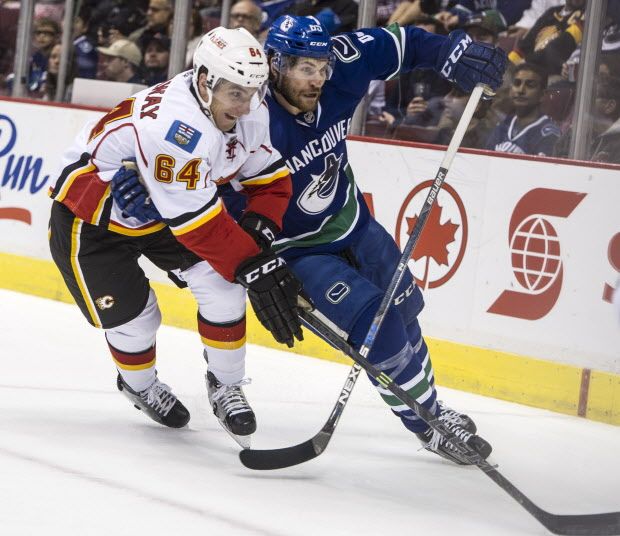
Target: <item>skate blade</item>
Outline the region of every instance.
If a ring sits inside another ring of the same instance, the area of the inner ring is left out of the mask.
[[[227,434],[234,439],[236,443],[244,449],[251,449],[251,435],[242,436],[234,434],[228,429],[222,421],[218,419],[218,421]]]

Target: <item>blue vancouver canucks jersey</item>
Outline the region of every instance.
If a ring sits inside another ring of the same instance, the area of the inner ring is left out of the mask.
[[[281,106],[271,94],[266,97],[270,113],[270,129],[272,144],[280,151],[292,174],[293,194],[284,217],[282,232],[278,234],[274,247],[285,257],[291,258],[307,252],[309,247],[314,252],[334,252],[344,250],[367,225],[370,215],[362,195],[355,184],[348,159],[345,141],[356,106],[365,95],[372,79],[388,80],[414,68],[434,69],[440,49],[446,38],[412,27],[394,27],[376,28],[338,35],[332,38],[336,61],[332,78],[325,83],[316,111],[292,115]]]
[[[517,117],[513,115],[508,117],[496,126],[489,136],[486,145],[487,149],[502,152],[543,156],[553,156],[555,145],[559,138],[561,133],[558,126],[547,116],[543,115],[535,121],[520,130],[517,129],[516,123]]]

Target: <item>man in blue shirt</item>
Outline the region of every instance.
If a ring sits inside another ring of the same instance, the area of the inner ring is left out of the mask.
[[[544,91],[547,85],[547,76],[540,66],[532,64],[522,63],[515,69],[510,90],[510,95],[514,110],[514,114],[509,115],[492,131],[486,144],[487,149],[503,152],[544,156],[553,156],[555,147],[560,135],[559,127],[546,115],[541,112],[540,105]]]

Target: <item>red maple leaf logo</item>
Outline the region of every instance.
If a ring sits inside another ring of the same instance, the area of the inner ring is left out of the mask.
[[[450,220],[443,224],[440,223],[442,212],[442,208],[437,201],[431,210],[423,230],[415,247],[410,258],[416,261],[426,257],[423,280],[417,282],[422,288],[426,288],[431,257],[439,266],[444,265],[448,266],[448,251],[447,246],[455,241],[455,234],[460,225],[450,222]],[[418,220],[419,215],[412,217],[406,217],[408,228],[407,235],[411,234]]]

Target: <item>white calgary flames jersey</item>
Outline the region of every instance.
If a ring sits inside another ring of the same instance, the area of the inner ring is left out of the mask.
[[[281,155],[270,145],[268,109],[264,105],[237,120],[237,126],[230,132],[221,132],[203,112],[191,90],[191,70],[168,81],[144,90],[123,101],[94,124],[87,125],[64,156],[60,175],[50,192],[51,197],[64,204],[79,218],[93,225],[106,226],[110,231],[135,236],[156,232],[168,225],[178,240],[210,263],[227,279],[232,280],[235,267],[244,259],[258,252],[256,244],[228,215],[217,193],[217,185],[231,182],[235,190],[244,190],[249,198],[247,212],[254,212],[267,217],[279,227],[291,193],[290,175]],[[165,221],[144,224],[135,218],[125,218],[111,196],[110,181],[125,159],[135,158],[146,188]]]

